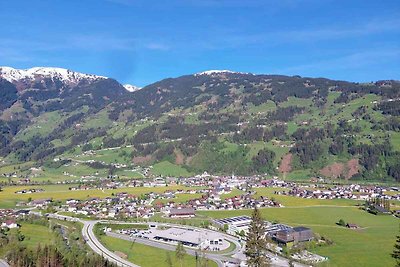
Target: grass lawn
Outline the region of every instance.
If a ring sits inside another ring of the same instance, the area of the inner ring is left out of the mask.
[[[394,262],[390,256],[395,241],[395,237],[398,232],[399,220],[391,216],[376,216],[365,212],[355,207],[314,207],[309,207],[266,208],[261,210],[263,218],[272,221],[277,221],[294,226],[301,225],[312,228],[314,232],[331,239],[334,243],[333,245],[314,249],[314,252],[329,258],[329,266],[394,266]],[[250,215],[252,210],[236,210],[232,211],[200,211],[199,214],[215,218],[222,218],[241,215]],[[353,230],[337,226],[336,223],[340,218],[348,222],[357,224],[363,229],[357,230]]]
[[[128,256],[128,260],[143,267],[151,267],[155,266],[160,267],[169,267],[167,260],[167,255],[169,255],[173,266],[181,266],[180,262],[175,258],[175,251],[168,251],[137,243],[132,244],[131,242],[124,240],[103,235],[100,238],[101,242],[109,249],[113,251],[118,251],[123,253]],[[182,266],[189,267],[196,267],[196,261],[194,256],[185,255]],[[210,262],[209,266],[217,266],[214,262]]]
[[[183,177],[187,177],[191,175],[191,173],[184,168],[180,166],[167,161],[163,161],[153,165],[152,174],[156,175],[167,176]]]
[[[39,225],[35,224],[22,223],[20,230],[21,232],[25,237],[25,238],[22,243],[23,244],[30,248],[34,249],[39,244],[43,245],[46,244],[52,244],[53,242],[53,238],[54,236],[50,229],[46,226]]]

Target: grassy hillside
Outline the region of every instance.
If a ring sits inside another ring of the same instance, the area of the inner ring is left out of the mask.
[[[240,174],[265,173],[291,179],[308,179],[312,176],[321,176],[321,169],[335,163],[344,163],[352,159],[359,159],[357,170],[350,178],[380,181],[394,181],[400,179],[400,136],[400,121],[396,109],[397,99],[400,95],[400,83],[393,81],[381,81],[374,83],[362,84],[320,79],[274,75],[229,74],[191,75],[160,81],[132,94],[113,95],[105,89],[120,87],[114,82],[109,81],[85,87],[81,92],[92,93],[92,99],[79,100],[78,91],[73,91],[75,95],[60,100],[65,106],[57,105],[51,109],[38,108],[42,105],[47,107],[50,95],[37,97],[35,105],[23,106],[22,110],[11,107],[1,112],[4,117],[0,124],[0,128],[7,133],[0,141],[0,153],[3,158],[0,168],[1,175],[15,174],[13,180],[27,176],[38,181],[79,179],[83,176],[106,176],[114,164],[125,164],[124,168],[118,170],[118,174],[126,178],[141,177],[143,173],[127,174],[139,167],[153,166],[151,176],[187,176],[205,171],[216,173],[230,174],[234,172]],[[55,157],[74,161],[74,169],[64,165],[50,164]],[[286,164],[291,171],[279,171],[282,158],[290,152],[293,156]],[[24,167],[25,162],[33,162],[31,167],[50,166],[39,174]],[[85,161],[96,161],[103,165],[94,170],[87,167]],[[8,118],[17,118],[13,122]],[[11,170],[7,166],[17,167]]]

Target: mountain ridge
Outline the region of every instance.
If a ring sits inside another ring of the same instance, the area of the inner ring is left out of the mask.
[[[222,70],[205,72],[164,79],[131,92],[116,80],[110,79],[82,80],[77,84],[69,85],[48,77],[40,77],[17,90],[18,81],[12,83],[0,78],[0,152],[6,161],[17,162],[33,161],[38,162],[50,161],[54,157],[77,156],[86,151],[113,148],[117,151],[124,151],[124,163],[147,165],[167,161],[193,173],[208,171],[219,173],[277,173],[281,161],[286,158],[286,170],[311,170],[316,176],[325,166],[332,166],[351,161],[360,164],[357,175],[382,179],[393,179],[397,174],[397,161],[400,149],[397,143],[399,125],[398,108],[400,93],[400,83],[392,80],[379,81],[366,84],[326,79],[295,76],[252,74]],[[378,153],[386,153],[390,155],[383,163]]]

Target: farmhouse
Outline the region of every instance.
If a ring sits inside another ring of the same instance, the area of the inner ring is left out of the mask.
[[[15,220],[7,220],[5,221],[1,224],[2,229],[3,228],[7,228],[11,229],[15,228],[19,228],[19,226],[16,222]]]
[[[346,226],[348,228],[353,229],[357,229],[360,227],[356,224],[351,223],[347,223]]]
[[[35,207],[38,208],[42,208],[46,206],[50,203],[51,203],[52,200],[50,199],[40,199],[36,200],[33,200],[29,203],[30,205]]]
[[[285,245],[292,245],[301,242],[309,241],[313,239],[313,234],[311,230],[311,229],[304,227],[295,227],[290,229],[290,228],[278,231],[274,236],[274,238],[277,242],[278,244]]]
[[[192,208],[173,208],[170,210],[169,217],[174,218],[186,218],[195,217],[195,210]]]

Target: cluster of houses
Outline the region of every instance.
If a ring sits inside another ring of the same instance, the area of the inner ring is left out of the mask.
[[[246,193],[240,195],[232,197],[228,197],[222,200],[220,195],[209,194],[203,195],[199,198],[188,200],[187,204],[194,208],[198,210],[228,210],[247,209],[251,209],[255,207],[261,208],[264,207],[281,207],[281,204],[274,200],[264,197],[255,198],[252,194]]]
[[[290,187],[288,191],[277,191],[276,194],[281,194],[304,198],[329,199],[341,199],[366,200],[373,198],[379,198],[391,200],[400,200],[400,194],[387,194],[388,189],[373,185],[363,186],[356,184],[350,185],[344,185],[326,186],[322,185],[302,186],[297,186],[297,185]]]
[[[139,197],[128,193],[121,192],[116,194],[115,196],[103,198],[91,198],[83,201],[75,199],[68,199],[65,204],[58,208],[58,210],[73,213],[79,215],[92,216],[101,219],[126,218],[149,218],[154,215],[155,209],[151,204],[153,194],[147,194]]]
[[[29,189],[25,189],[19,190],[14,193],[18,194],[28,194],[33,193],[44,192],[44,189],[38,188],[33,188]]]
[[[150,218],[156,212],[161,212],[169,217],[176,218],[195,217],[195,210],[221,210],[244,209],[256,207],[279,207],[280,204],[265,197],[255,199],[252,195],[248,194],[227,198],[223,200],[219,195],[213,195],[211,189],[193,189],[191,190],[186,190],[168,191],[164,193],[149,193],[139,196],[121,192],[112,197],[100,198],[93,198],[83,201],[72,199],[67,200],[65,204],[61,206],[60,211],[70,212],[95,217],[100,219],[111,218]],[[181,193],[190,194],[197,194],[202,193],[203,195],[199,198],[190,199],[184,204],[174,202],[176,195]],[[32,206],[38,207],[37,203],[32,201]]]
[[[9,228],[7,229],[19,228],[20,226],[17,222],[17,220],[25,217],[30,214],[30,210],[22,210],[4,209],[0,209],[0,224],[1,228]]]
[[[251,193],[245,193],[230,197],[223,196],[229,193],[233,190],[218,183],[210,188],[193,188],[185,190],[181,189],[175,190],[168,190],[163,193],[157,193],[153,192],[144,194],[138,196],[124,192],[117,193],[112,196],[104,198],[92,198],[85,200],[69,199],[62,205],[56,208],[60,211],[73,213],[79,215],[92,216],[100,219],[111,218],[150,218],[156,212],[162,212],[167,216],[176,218],[181,217],[191,217],[195,216],[195,210],[223,210],[246,209],[257,207],[282,207],[277,201],[262,196],[257,198]],[[41,209],[45,208],[53,201],[50,199],[35,199],[28,203],[29,206]],[[200,197],[194,197],[183,203],[177,203],[175,200],[179,198],[179,194],[186,194],[200,195]],[[102,186],[106,188],[118,188],[116,184],[110,182]],[[93,188],[83,185],[78,188],[70,188],[70,190],[85,190]],[[183,211],[191,211],[188,213]]]

